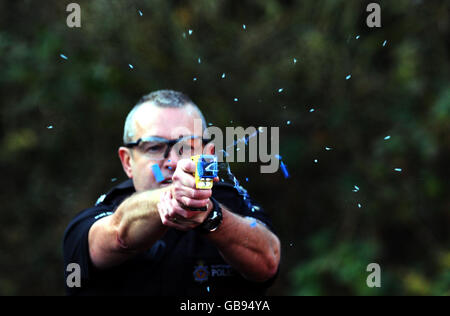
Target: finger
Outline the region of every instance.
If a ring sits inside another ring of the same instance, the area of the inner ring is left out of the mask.
[[[202,208],[207,206],[208,204],[209,198],[200,200],[194,199],[184,196],[180,198],[181,201],[176,200],[178,201],[176,202],[181,202],[181,204],[180,206],[184,208]]]
[[[161,219],[162,223],[167,226],[171,226],[172,221],[173,223],[174,215],[170,213],[171,207],[171,201],[168,197],[170,195],[166,192],[161,195],[161,201],[157,204]]]
[[[192,229],[202,222],[199,218],[195,219],[195,218],[199,213],[203,213],[205,212],[191,211],[186,210],[173,198],[171,198],[171,194],[169,191],[162,194],[160,202],[157,205],[158,209],[163,225],[174,228],[179,230],[186,231]]]
[[[217,175],[213,180],[214,184],[215,183],[220,181],[220,179]]]
[[[193,175],[189,173],[187,173],[183,171],[179,171],[177,170],[172,177],[172,180],[174,184],[179,183],[183,185],[191,188],[195,188],[195,179]]]
[[[168,215],[167,208],[165,203],[158,203],[158,210],[161,220],[162,224],[166,226],[169,226],[170,222],[170,219]]]
[[[166,199],[167,194],[168,193],[164,192],[160,195],[160,200],[157,204],[157,208],[161,218],[162,221],[166,215],[167,212],[166,211],[167,197]]]
[[[182,205],[179,205],[177,201],[173,199],[171,203],[173,204],[173,213],[171,213],[176,219],[177,217],[177,222],[181,223],[186,224],[192,228],[203,222],[205,214],[205,211],[194,211],[189,209],[185,209]],[[207,206],[205,206],[205,209],[207,209]]]
[[[159,206],[164,210],[160,213],[162,214],[161,218],[163,225],[180,230],[185,231],[186,231],[190,230],[192,225],[191,224],[187,225],[185,225],[187,224],[182,222],[178,222],[179,218],[170,215],[170,208],[168,207],[168,203]]]
[[[170,193],[169,191],[165,191],[161,193],[159,197],[159,203],[157,203],[162,205],[164,203],[161,203],[167,200],[167,196],[169,192]]]
[[[177,169],[179,168],[186,173],[192,174],[195,172],[196,164],[190,159],[183,159],[177,162]]]
[[[197,189],[191,188],[177,184],[176,184],[173,189],[173,197],[182,202],[180,199],[183,197],[186,197],[192,199],[198,200],[202,200],[210,198],[212,195],[212,190],[210,189]]]
[[[179,217],[184,218],[188,218],[189,215],[188,212],[179,205],[176,200],[172,199],[169,203],[170,204],[168,208],[168,216],[172,218],[176,218]]]
[[[169,220],[166,224],[166,226],[177,229],[178,230],[184,231],[188,231],[192,229],[190,226],[185,226],[187,225],[176,222],[172,221]]]

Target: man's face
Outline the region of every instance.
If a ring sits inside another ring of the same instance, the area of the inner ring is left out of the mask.
[[[145,104],[138,109],[134,116],[134,134],[131,139],[136,142],[139,138],[152,137],[158,137],[170,140],[178,139],[183,136],[198,136],[200,139],[195,144],[201,147],[196,146],[195,150],[202,150],[201,140],[202,136],[201,119],[197,111],[192,106],[186,106],[182,108],[162,108],[149,104]],[[167,157],[160,160],[152,158],[141,146],[132,148],[120,147],[119,153],[124,169],[128,176],[133,179],[134,186],[137,192],[159,188],[170,184],[170,180],[176,168],[178,161],[182,159],[179,155],[179,146],[175,145],[169,152]],[[165,181],[157,182],[151,168],[154,164],[158,165],[164,177]]]

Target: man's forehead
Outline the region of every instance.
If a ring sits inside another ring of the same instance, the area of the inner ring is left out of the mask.
[[[195,124],[202,126],[200,114],[198,112],[194,107],[188,105],[180,108],[159,107],[149,102],[147,102],[137,109],[134,115],[134,127],[136,139],[147,136],[158,136],[170,139],[180,137],[178,136],[202,134],[202,129],[195,130]],[[198,120],[196,124],[195,120]]]

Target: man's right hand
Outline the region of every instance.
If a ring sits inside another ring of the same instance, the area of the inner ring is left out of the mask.
[[[163,224],[170,227],[185,231],[192,229],[201,224],[208,215],[212,208],[212,203],[209,199],[212,194],[212,189],[195,189],[195,179],[193,175],[196,167],[195,163],[189,159],[182,159],[177,163],[177,167],[172,178],[171,190],[166,192],[161,195],[160,203],[158,203],[158,210]],[[200,208],[207,207],[207,211],[193,211],[189,208]],[[214,181],[217,182],[219,178],[215,178]]]

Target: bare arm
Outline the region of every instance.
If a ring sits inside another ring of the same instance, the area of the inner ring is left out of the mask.
[[[280,259],[280,243],[277,237],[260,222],[253,224],[255,220],[242,217],[231,212],[221,204],[223,221],[217,230],[205,235],[218,249],[225,261],[239,271],[241,275],[250,280],[259,282],[266,281],[276,274]],[[178,217],[176,223],[169,220],[164,222],[167,226],[182,230],[191,230],[202,223],[213,207],[209,198],[212,194],[211,190],[195,190],[195,180],[192,174],[196,166],[191,160],[180,160],[173,178],[174,182],[171,191],[163,194],[159,207],[163,218]],[[208,205],[208,212],[194,212],[184,209],[181,205],[192,207]]]
[[[161,189],[136,193],[131,196],[122,202],[113,215],[98,220],[91,228],[89,232],[89,251],[92,262],[98,268],[107,268],[121,263],[143,250],[149,249],[166,231],[167,227],[162,224],[157,207],[161,194],[170,188],[166,187]]]
[[[260,222],[252,219],[242,217],[231,212],[221,205],[223,216],[223,221],[217,230],[206,235],[207,238],[217,247],[225,261],[239,271],[241,275],[250,280],[258,282],[262,282],[268,280],[276,274],[280,260],[280,243],[278,238]]]

